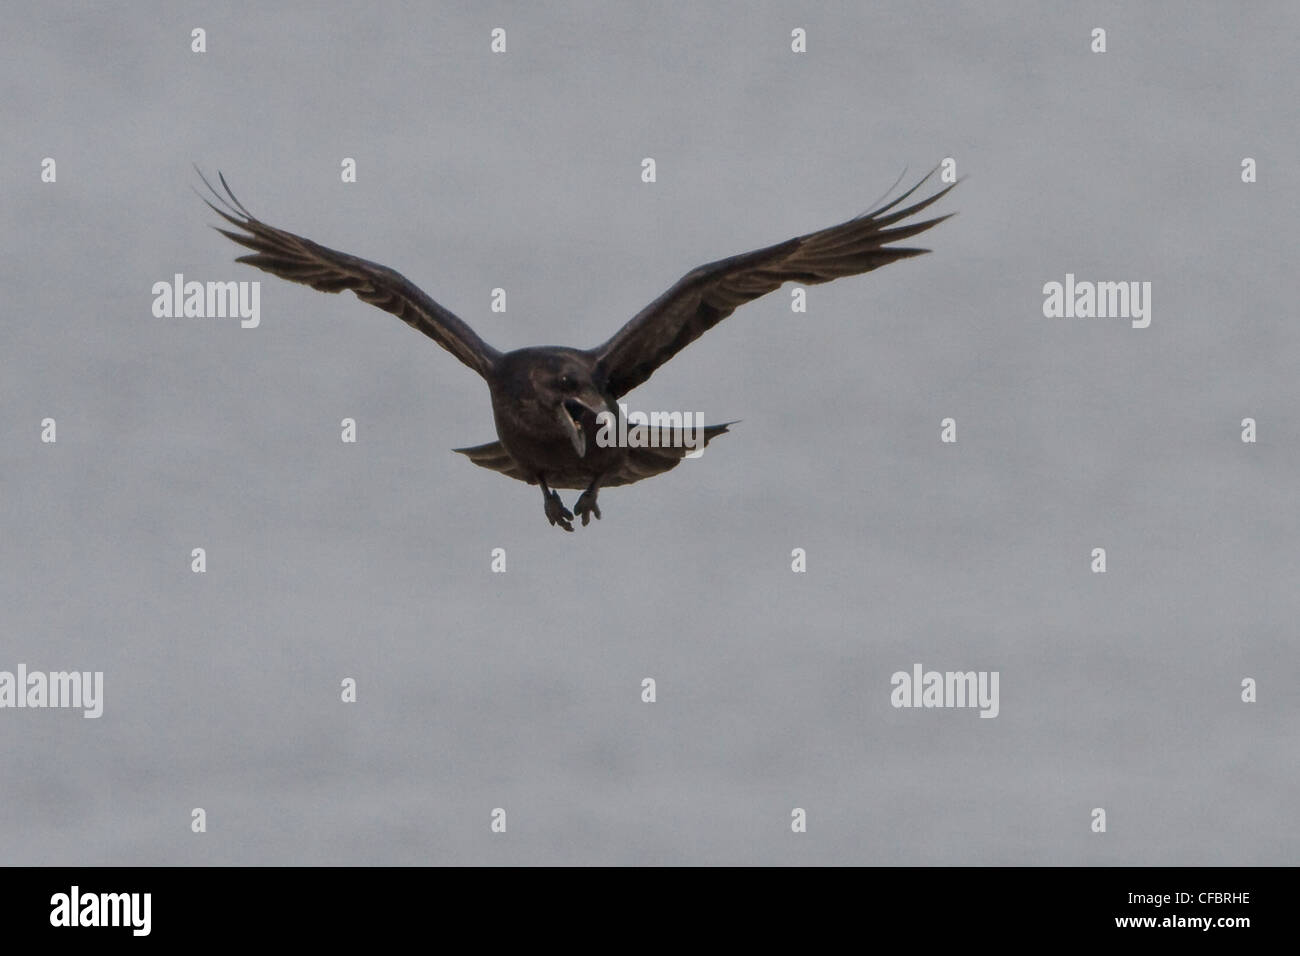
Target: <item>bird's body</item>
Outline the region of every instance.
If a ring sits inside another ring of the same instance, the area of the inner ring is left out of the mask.
[[[926,230],[947,216],[901,226],[894,225],[941,198],[951,186],[909,207],[891,213],[920,183],[883,207],[833,227],[694,269],[595,349],[535,347],[502,353],[485,344],[470,327],[394,270],[323,246],[261,222],[239,203],[222,176],[225,198],[208,184],[225,209],[209,206],[243,232],[218,231],[255,252],[237,260],[328,293],[351,289],[360,299],[393,313],[434,340],[483,377],[489,386],[498,441],[458,450],[479,465],[542,488],[548,521],[571,531],[574,512],[585,523],[601,514],[596,502],[599,489],[627,484],[670,470],[692,449],[679,432],[650,447],[627,447],[598,440],[605,414],[617,421],[618,399],[650,377],[653,371],[742,304],[774,290],[787,281],[815,284],[872,270],[891,261],[928,251],[885,245]],[[584,489],[572,512],[563,507],[555,488]],[[725,424],[703,429],[704,444],[728,430]]]
[[[494,418],[499,442],[515,461],[530,463],[527,480],[535,483],[537,476],[545,475],[549,485],[558,488],[585,488],[596,476],[617,473],[626,461],[628,448],[600,445],[596,440],[596,416],[601,410],[613,411],[618,407],[614,398],[593,381],[593,368],[580,350],[554,347],[530,347],[505,354],[491,388]],[[581,431],[584,454],[578,455],[571,430],[560,418],[568,416]],[[561,402],[562,416],[546,403],[546,396],[553,391],[569,396]],[[568,394],[559,383],[565,376],[581,386]]]

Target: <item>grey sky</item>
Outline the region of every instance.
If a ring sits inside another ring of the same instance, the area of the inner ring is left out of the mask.
[[[0,709],[0,862],[29,864],[474,863],[1294,864],[1299,856],[1298,447],[1295,126],[1297,5],[897,3],[525,4],[378,4],[362,19],[348,6],[36,5],[8,15],[0,59],[3,184],[0,475],[0,668],[104,670],[105,714]],[[568,536],[546,525],[538,490],[481,470],[449,450],[494,438],[486,389],[451,357],[388,314],[239,266],[198,197],[191,163],[224,171],[241,200],[268,222],[400,270],[499,347],[597,344],[691,267],[840,221],[948,155],[969,178],[941,206],[961,214],[924,237],[934,254],[810,290],[807,315],[791,314],[788,288],[741,309],[632,393],[634,408],[697,410],[740,426],[667,476],[601,494],[604,521]],[[937,670],[999,670],[1001,714],[891,708],[889,676],[918,662]],[[150,286],[179,272],[197,280],[262,280],[261,321],[153,318]],[[1151,328],[1111,319],[1044,319],[1041,286],[1065,277],[1153,283]],[[338,441],[342,417],[359,421],[357,445]],[[958,420],[957,445],[939,443],[940,419]],[[1259,703],[1239,701],[1242,677],[1259,680]],[[190,548],[207,548],[208,573],[190,573]],[[507,808],[508,833],[489,833],[491,808]],[[342,157],[357,158],[358,183],[339,183]],[[1092,548],[1107,548],[1108,573],[1089,573]],[[508,54],[488,52],[495,26],[508,30]],[[808,833],[790,833],[791,808],[808,810]],[[1107,809],[1107,834],[1089,832],[1091,808]],[[58,420],[58,444],[38,441],[44,417]],[[1245,416],[1259,420],[1258,444],[1239,441]],[[807,549],[808,573],[790,573],[791,548]],[[508,289],[508,313],[488,311],[495,286]],[[793,27],[808,30],[808,53],[789,52]],[[208,811],[208,833],[190,833],[192,807]],[[1108,53],[1088,52],[1096,26],[1108,29]],[[189,52],[194,26],[207,29],[207,54]],[[489,573],[494,547],[508,551],[508,573]],[[339,702],[345,676],[358,680],[358,703]],[[58,183],[39,181],[44,156],[57,159]],[[658,183],[639,181],[644,156],[657,159]],[[1258,183],[1240,182],[1244,156],[1258,160]],[[657,680],[658,702],[640,702],[645,676]]]

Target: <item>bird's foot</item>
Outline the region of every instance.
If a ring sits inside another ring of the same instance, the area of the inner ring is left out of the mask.
[[[574,516],[563,504],[558,494],[554,491],[550,491],[545,499],[545,515],[552,526],[559,525],[565,530],[570,532],[574,530],[571,522]]]
[[[600,521],[601,513],[597,503],[597,492],[588,489],[581,494],[574,507],[575,514],[580,517],[583,526],[587,526],[592,516]]]

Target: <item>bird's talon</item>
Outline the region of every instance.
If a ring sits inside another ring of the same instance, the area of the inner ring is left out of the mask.
[[[552,490],[545,499],[545,515],[552,526],[559,525],[567,531],[573,531],[571,522],[574,516],[563,504],[558,494]]]
[[[584,491],[575,504],[575,512],[581,517],[583,526],[587,526],[592,516],[599,520],[601,516],[600,510],[596,502],[596,494],[590,491]]]

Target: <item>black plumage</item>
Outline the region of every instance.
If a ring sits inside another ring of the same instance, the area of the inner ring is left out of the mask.
[[[841,224],[693,269],[597,348],[534,347],[503,353],[489,346],[464,322],[394,270],[323,246],[260,221],[239,202],[222,176],[224,196],[203,179],[220,205],[207,204],[238,231],[218,228],[225,236],[254,251],[235,260],[325,292],[353,291],[359,298],[395,315],[429,337],[485,379],[490,389],[498,441],[458,450],[476,464],[541,487],[549,523],[571,531],[575,512],[585,526],[592,516],[599,518],[598,489],[632,483],[672,469],[690,449],[683,447],[607,447],[596,441],[599,413],[618,414],[617,400],[649,378],[655,370],[741,305],[779,288],[784,283],[817,284],[870,271],[895,260],[923,254],[927,249],[889,246],[934,226],[948,216],[903,223],[948,193],[954,183],[911,205],[903,206],[929,176],[886,204]],[[584,488],[571,513],[561,502],[555,488]],[[727,424],[704,429],[705,443],[727,431]]]

